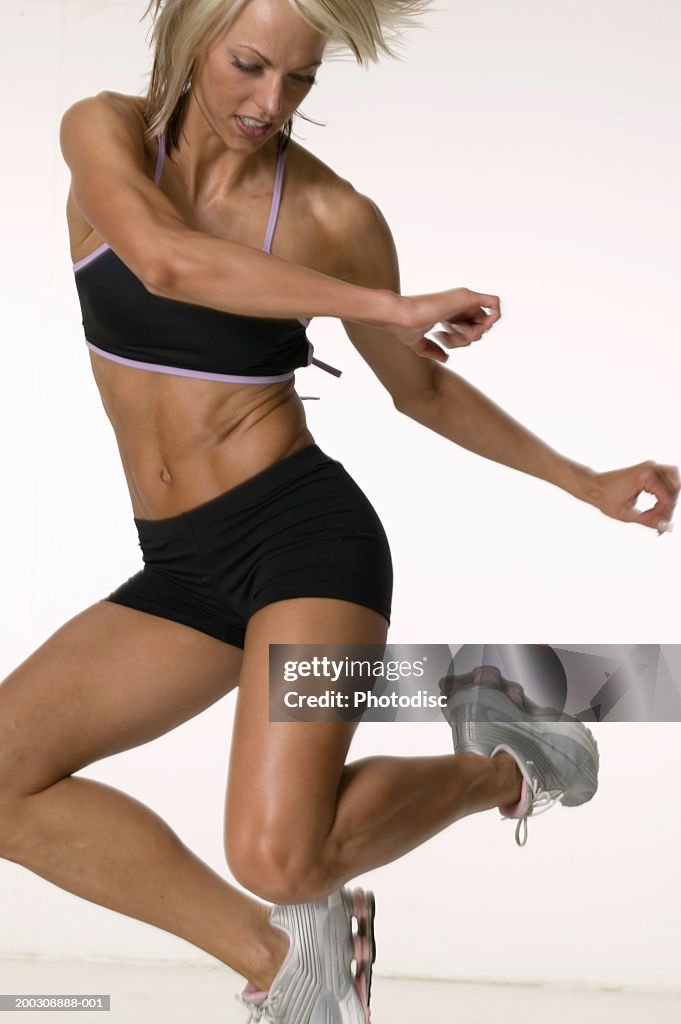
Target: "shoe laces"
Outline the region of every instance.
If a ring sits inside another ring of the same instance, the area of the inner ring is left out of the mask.
[[[279,1018],[276,1017],[274,1013],[279,1002],[280,992],[277,990],[259,1003],[255,1003],[244,998],[239,994],[235,994],[235,999],[245,1005],[249,1010],[249,1017],[244,1024],[252,1024],[263,1020],[268,1021],[272,1024],[278,1024]]]
[[[564,790],[543,790],[539,788],[540,784],[539,780],[535,775],[531,780],[532,795],[528,811],[518,820],[515,832],[515,838],[517,845],[521,847],[526,844],[528,832],[527,821],[528,817],[543,813],[553,807],[563,794]],[[519,840],[521,827],[524,827],[524,836],[522,841]]]

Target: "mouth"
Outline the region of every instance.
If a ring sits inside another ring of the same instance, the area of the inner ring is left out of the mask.
[[[272,127],[272,123],[267,123],[257,122],[252,123],[250,118],[244,120],[244,117],[236,114],[235,121],[242,133],[251,138],[262,138]]]

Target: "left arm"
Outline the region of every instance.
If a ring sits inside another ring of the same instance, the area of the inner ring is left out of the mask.
[[[353,345],[391,395],[397,410],[475,454],[552,483],[614,518],[656,528],[660,534],[668,529],[679,491],[679,472],[675,466],[662,466],[650,461],[615,471],[600,473],[560,455],[470,384],[427,353],[420,355],[386,330],[342,320],[344,328]],[[342,277],[363,286],[401,292],[398,258],[392,234],[379,208],[369,198],[355,193],[344,220]],[[646,489],[658,498],[655,507],[641,513],[633,509],[638,495]],[[484,331],[469,332],[457,341],[457,346],[479,339]]]

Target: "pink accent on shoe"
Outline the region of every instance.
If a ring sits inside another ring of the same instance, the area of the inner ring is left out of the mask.
[[[528,789],[526,780],[523,776],[522,782],[520,800],[515,804],[511,804],[498,807],[503,818],[522,818],[526,812],[527,808],[527,801]]]
[[[251,982],[248,982],[242,993],[242,998],[249,1003],[259,1003],[266,999],[269,993],[257,989]]]
[[[365,1024],[370,1024],[371,1020],[370,1001],[370,984],[374,952],[372,947],[369,898],[363,889],[358,888],[351,891],[353,914],[357,922],[357,933],[353,941],[353,955],[356,962],[355,985],[365,1017]]]

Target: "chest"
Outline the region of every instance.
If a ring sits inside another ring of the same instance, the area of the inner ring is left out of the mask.
[[[285,182],[270,247],[272,255],[331,276],[338,276],[339,267],[332,223],[333,199],[314,186],[302,187]],[[171,200],[188,228],[261,250],[264,246],[272,212],[272,191],[264,190],[232,197],[222,196],[192,204],[172,168],[166,168],[160,188]],[[104,241],[83,215],[69,192],[67,204],[67,217],[72,262],[77,263],[95,251]]]

